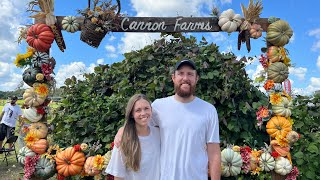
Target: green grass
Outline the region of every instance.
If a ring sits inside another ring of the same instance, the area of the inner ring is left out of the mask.
[[[2,112],[2,110],[7,101],[6,99],[0,99],[0,112]],[[59,103],[57,102],[52,102],[48,105],[53,109],[54,109],[58,107],[59,105]],[[17,103],[21,108],[22,104],[23,106],[24,100],[18,100]]]

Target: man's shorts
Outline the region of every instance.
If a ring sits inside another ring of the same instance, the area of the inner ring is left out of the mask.
[[[15,128],[14,127],[10,127],[4,124],[0,124],[0,141],[2,141],[6,138],[4,137],[7,137],[7,139],[12,136],[14,136],[15,132]]]

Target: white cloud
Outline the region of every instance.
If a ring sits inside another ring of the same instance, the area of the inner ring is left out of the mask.
[[[78,79],[83,79],[82,75],[85,73],[86,73],[86,65],[82,62],[72,62],[71,64],[63,65],[61,65],[56,74],[55,78],[57,82],[57,87],[59,87],[63,85],[65,80],[66,79],[71,77],[74,76]]]
[[[145,46],[153,43],[156,38],[157,40],[160,36],[160,34],[158,33],[125,33],[124,37],[121,38],[122,43],[118,45],[118,47],[122,53],[130,52],[132,51],[141,49],[145,47]]]
[[[220,0],[221,2],[221,4],[231,4],[232,2],[232,0]]]
[[[97,60],[97,64],[104,64],[104,59],[102,58],[98,59]]]
[[[293,43],[295,39],[295,34],[294,32],[291,38],[290,37],[289,43]]]
[[[106,45],[105,48],[108,52],[110,52],[114,53],[116,50],[114,46],[110,45]]]
[[[310,95],[314,93],[315,91],[320,90],[320,78],[312,77],[310,79],[310,84],[306,87],[304,91],[305,91],[306,95]]]
[[[318,51],[316,50],[320,49],[320,40],[319,40],[313,44],[311,50],[314,51]]]
[[[317,65],[316,63],[317,67],[319,67],[320,69],[320,56],[318,56],[317,61]]]
[[[13,64],[11,64],[4,62],[0,62],[0,68],[1,66],[0,71],[0,78],[2,78],[8,76],[12,70]]]
[[[293,94],[300,95],[308,95],[308,96],[313,94],[315,91],[320,90],[320,78],[315,77],[311,77],[310,80],[310,84],[305,88],[294,88],[292,89],[293,93]]]
[[[252,80],[257,79],[255,78],[259,77],[265,72],[263,67],[261,64],[257,66],[255,71],[254,72],[251,77]]]
[[[112,41],[116,39],[116,37],[112,35],[111,35],[109,39],[109,41]]]
[[[311,50],[314,51],[320,50],[320,28],[316,29],[315,29],[308,32],[309,37],[310,36],[314,36],[316,39],[316,41],[312,46]]]
[[[300,67],[296,68],[294,67],[290,67],[289,70],[290,75],[294,75],[295,76],[300,80],[304,80],[305,79],[306,71],[307,73],[307,68]]]
[[[211,37],[210,36],[208,41],[210,40],[215,43],[222,42],[226,41],[227,39],[225,35],[222,34],[224,33],[218,32],[212,32],[214,33],[210,33]]]
[[[309,31],[308,35],[310,36],[314,36],[319,39],[320,39],[320,28],[319,28],[317,29],[316,29]]]
[[[15,65],[11,64],[12,63],[0,62],[0,82],[0,90],[3,91],[10,91],[16,89],[18,86],[22,81],[22,75],[14,72],[15,68]]]
[[[213,1],[209,0],[174,0],[176,1],[168,0],[156,1],[148,0],[150,1],[142,0],[132,0],[132,5],[134,9],[137,13],[137,16],[144,17],[144,16],[148,17],[153,16],[159,16],[163,17],[168,16],[191,16],[191,15],[195,16],[200,15],[201,11],[199,10],[202,9],[204,4],[208,10],[213,7]]]
[[[19,49],[19,45],[16,41],[18,37],[19,27],[21,27],[21,24],[26,24],[21,16],[25,10],[25,5],[27,2],[27,0],[2,0],[0,3],[0,20],[1,18],[0,25],[0,45],[1,43],[0,52],[0,60],[3,61],[7,62],[11,62],[14,58]]]
[[[118,56],[118,54],[116,52],[116,48],[114,46],[110,45],[106,45],[105,48],[107,51],[107,52],[106,56],[112,58],[117,58]],[[119,47],[120,49],[120,46]]]

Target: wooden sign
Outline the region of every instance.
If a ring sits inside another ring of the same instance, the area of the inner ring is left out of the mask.
[[[113,32],[217,32],[221,31],[221,30],[218,24],[218,17],[121,17],[119,23],[120,28],[110,30]],[[266,18],[259,18],[256,23],[261,25],[261,26],[265,32],[269,24]],[[61,22],[64,16],[57,16],[57,22],[59,26],[61,26]],[[81,25],[85,17],[77,17]],[[40,22],[44,20],[38,19],[37,21]]]

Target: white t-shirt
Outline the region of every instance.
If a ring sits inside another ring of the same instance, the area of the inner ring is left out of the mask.
[[[207,143],[219,143],[219,124],[217,112],[213,105],[196,97],[192,102],[186,103],[182,103],[174,99],[174,95],[169,97],[155,100],[152,105],[154,114],[153,113],[152,125],[159,126],[161,139],[161,157],[160,155],[161,167],[161,180],[208,180],[208,158],[206,146]]]
[[[10,127],[15,127],[18,116],[22,115],[22,111],[19,105],[12,106],[10,103],[7,103],[2,110],[3,113],[4,111],[4,114],[2,118],[1,123],[2,123]]]
[[[139,136],[140,143],[141,149],[141,156],[142,154],[140,165],[140,171],[136,172],[126,169],[123,158],[125,158],[119,149],[115,145],[114,147],[110,161],[105,172],[112,175],[116,177],[124,178],[126,180],[160,180],[160,139],[159,128],[150,127],[150,134],[147,136]]]

